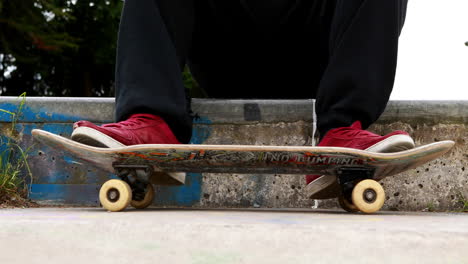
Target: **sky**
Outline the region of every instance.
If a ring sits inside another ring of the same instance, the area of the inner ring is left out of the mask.
[[[397,72],[395,84],[391,99],[396,100],[468,100],[468,46],[464,46],[468,39],[468,0],[452,0],[448,1],[434,0],[409,0],[407,19],[400,38],[399,55]]]

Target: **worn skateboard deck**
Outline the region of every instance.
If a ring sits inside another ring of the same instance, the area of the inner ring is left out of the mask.
[[[171,172],[240,173],[275,174],[311,174],[336,175],[337,169],[345,167],[371,168],[376,170],[371,178],[378,180],[417,167],[442,155],[451,149],[454,145],[454,141],[442,141],[418,147],[410,150],[393,153],[376,153],[348,148],[330,147],[286,146],[221,145],[137,145],[119,148],[98,148],[82,144],[46,131],[36,129],[32,131],[34,138],[47,145],[65,152],[77,158],[106,171],[113,173],[116,165],[150,165],[157,171]]]
[[[216,145],[175,145],[155,144],[139,145],[117,148],[101,148],[85,145],[46,131],[36,129],[31,132],[35,139],[49,146],[104,170],[118,175],[121,180],[112,179],[103,184],[100,190],[99,199],[104,208],[111,211],[120,211],[131,205],[136,208],[145,208],[151,204],[154,197],[154,189],[150,183],[169,185],[184,184],[186,172],[226,173],[285,174],[310,174],[335,176],[337,180],[334,184],[338,188],[327,198],[338,197],[340,204],[345,211],[371,213],[376,212],[383,206],[385,199],[384,189],[377,181],[419,166],[448,152],[454,145],[454,141],[443,141],[422,146],[409,150],[392,153],[376,153],[348,148],[328,147],[278,146]]]

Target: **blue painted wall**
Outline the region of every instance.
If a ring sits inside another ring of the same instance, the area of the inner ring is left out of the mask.
[[[73,122],[84,119],[81,115],[65,115],[47,107],[29,107],[27,101],[17,118],[17,123],[13,128],[20,136],[20,140],[16,141],[24,150],[28,149],[28,162],[33,175],[33,182],[30,189],[30,199],[46,203],[57,204],[99,205],[98,196],[99,189],[102,183],[111,178],[115,178],[115,175],[105,173],[57,150],[34,141],[31,134],[32,129],[38,128],[67,137],[71,134]],[[187,175],[186,185],[176,187],[156,186],[156,193],[155,204],[170,206],[190,206],[200,202],[202,179],[202,174],[191,173]],[[200,145],[211,135],[210,120],[202,117],[194,121],[194,128],[191,143]],[[0,112],[0,139],[7,140],[5,131],[12,126],[13,116],[4,112]],[[18,104],[0,102],[0,109],[16,113],[21,99],[18,99]],[[4,143],[0,147],[0,152],[7,149]],[[103,124],[113,120],[102,120]]]

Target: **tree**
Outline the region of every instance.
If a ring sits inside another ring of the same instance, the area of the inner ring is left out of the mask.
[[[2,95],[16,95],[24,91],[32,95],[94,96],[92,95],[113,96],[114,62],[118,26],[122,4],[121,0],[92,1],[88,0],[23,0],[19,1],[5,0],[0,0],[0,91]]]
[[[118,28],[122,6],[122,0],[0,0],[0,95],[16,95],[26,92],[30,96],[38,95],[55,96],[114,96],[114,89],[115,54],[116,50]],[[196,96],[203,97],[204,95],[186,68],[183,75],[185,85]]]

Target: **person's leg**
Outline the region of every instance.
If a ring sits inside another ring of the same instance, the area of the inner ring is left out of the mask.
[[[329,1],[322,18],[324,30],[329,35],[326,40],[328,45],[321,51],[327,51],[328,59],[317,93],[317,105],[318,127],[321,138],[319,146],[335,146],[361,149],[376,152],[393,152],[413,148],[415,143],[405,131],[398,131],[382,136],[364,130],[378,118],[384,110],[393,87],[397,59],[398,39],[405,19],[407,0],[384,0],[380,1],[362,0],[338,0]],[[326,199],[336,197],[340,188],[334,176],[316,175],[306,175],[307,186],[304,190],[314,199]]]
[[[124,6],[120,25],[117,56],[116,79],[116,108],[115,113],[117,122],[125,120],[135,113],[147,113],[162,117],[168,124],[181,143],[187,143],[191,138],[192,121],[189,114],[190,110],[182,80],[181,74],[191,42],[194,20],[194,12],[192,0],[126,0]]]
[[[355,121],[361,121],[364,129],[377,120],[385,108],[393,87],[397,60],[398,40],[405,18],[407,0],[384,0],[380,1],[364,0],[336,0],[330,25],[329,50],[329,60],[317,92],[317,104],[318,126],[322,138],[329,129],[349,126]]]

